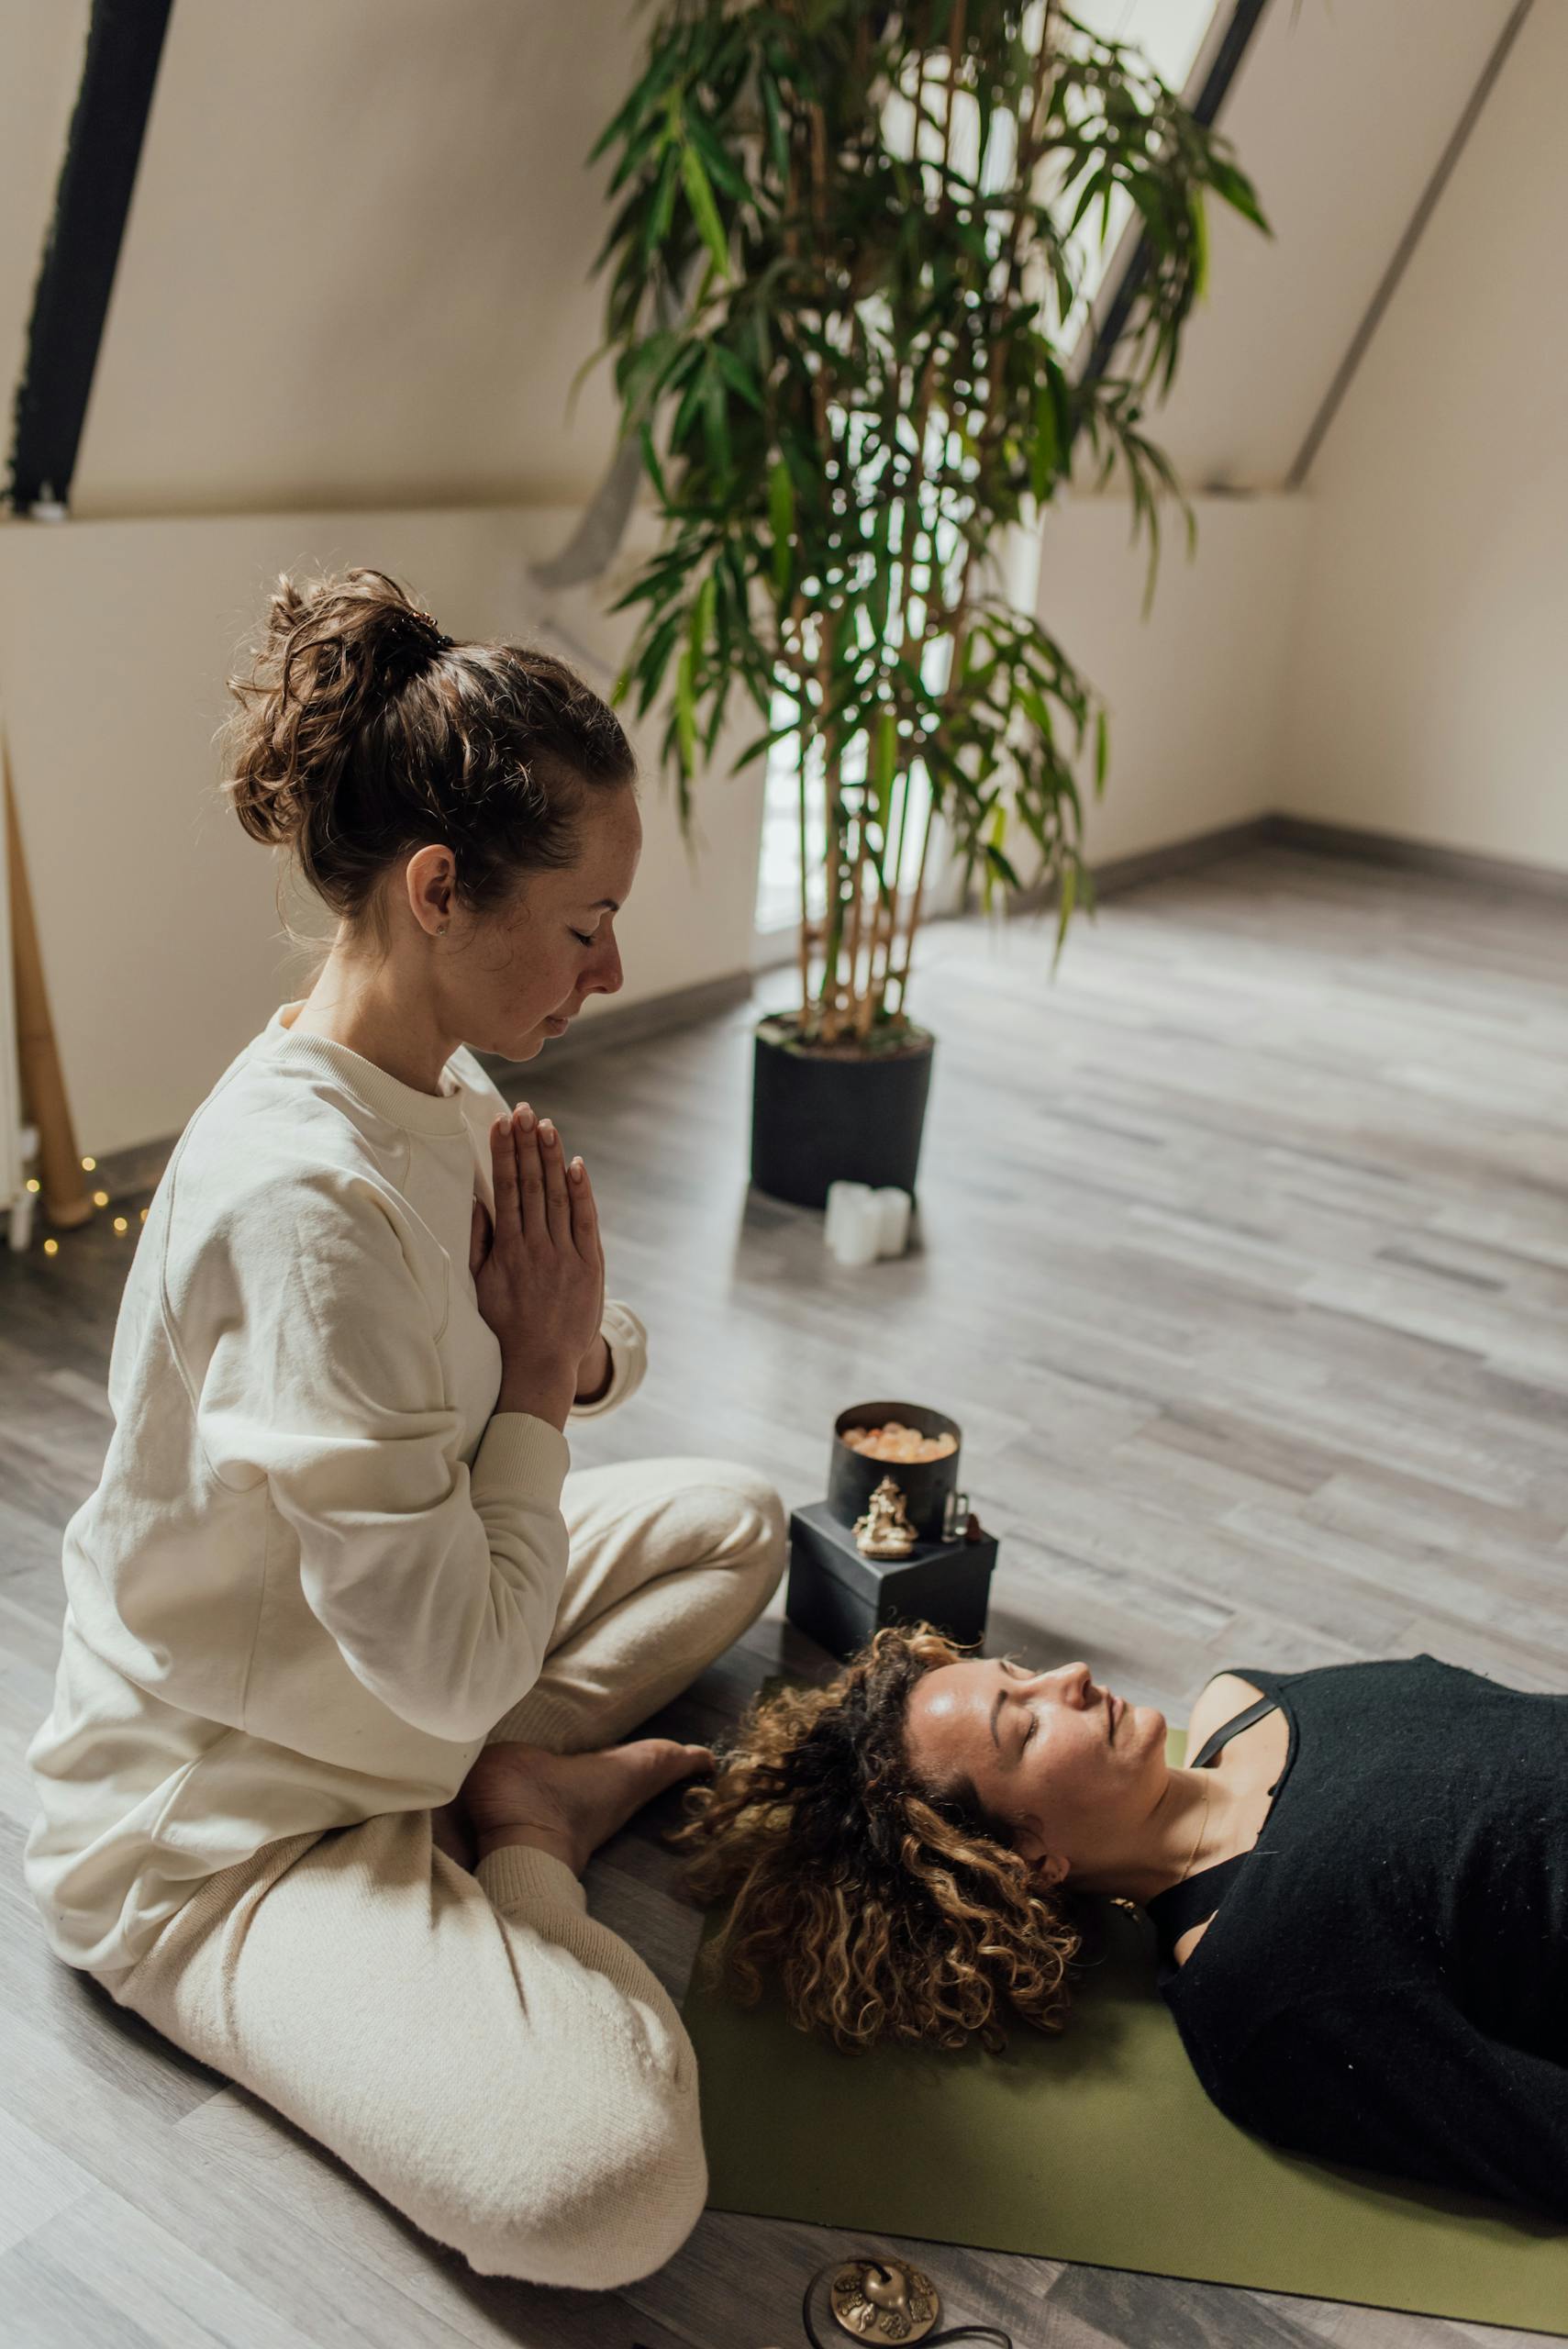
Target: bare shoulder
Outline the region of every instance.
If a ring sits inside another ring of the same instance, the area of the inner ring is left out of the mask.
[[[1173,1946],[1173,1960],[1179,1968],[1185,1964],[1213,1920],[1213,1915],[1181,1934]]]
[[[1236,1673],[1221,1672],[1207,1683],[1194,1704],[1187,1727],[1187,1753],[1195,1754],[1209,1733],[1265,1693]]]

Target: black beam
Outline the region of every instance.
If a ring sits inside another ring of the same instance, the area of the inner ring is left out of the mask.
[[[1201,91],[1191,110],[1195,118],[1207,128],[1213,126],[1264,9],[1267,0],[1237,0],[1231,17]],[[1105,373],[1125,329],[1150,263],[1152,250],[1145,236],[1140,236],[1099,330],[1081,380],[1084,385],[1097,382]]]
[[[16,395],[7,496],[13,509],[26,514],[40,498],[67,503],[172,0],[93,0],[82,74],[27,337],[22,373]]]

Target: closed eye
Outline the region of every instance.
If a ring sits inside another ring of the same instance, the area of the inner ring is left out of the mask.
[[[571,934],[581,943],[587,947],[591,947],[595,941],[592,934],[585,935],[572,929]]]
[[[1029,1714],[1029,1723],[1023,1737],[1019,1742],[1018,1752],[1022,1753],[1031,1741],[1038,1728],[1038,1715],[1032,1711]],[[1029,1677],[1027,1668],[1011,1658],[1003,1658],[1003,1665],[1011,1677]]]

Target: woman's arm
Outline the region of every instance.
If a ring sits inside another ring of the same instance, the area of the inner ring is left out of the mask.
[[[570,1541],[560,1504],[571,1450],[561,1428],[524,1409],[497,1411],[467,1465],[427,1301],[374,1188],[325,1169],[289,1181],[275,1181],[234,1215],[183,1319],[179,1344],[192,1384],[197,1437],[215,1475],[236,1491],[265,1486],[272,1508],[297,1546],[297,1561],[280,1553],[269,1571],[296,1574],[304,1598],[356,1678],[392,1711],[426,1733],[460,1743],[481,1737],[539,1675],[567,1571]]]

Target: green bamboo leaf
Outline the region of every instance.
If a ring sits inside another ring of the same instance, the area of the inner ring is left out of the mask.
[[[683,139],[680,150],[680,167],[687,197],[695,218],[721,278],[728,279],[728,254],[727,241],[713,196],[712,190],[698,150],[689,139]]]
[[[770,64],[759,70],[759,85],[767,121],[770,151],[775,173],[781,184],[788,182],[788,137],[784,124],[776,84]]]
[[[705,412],[705,437],[713,471],[721,477],[728,474],[730,468],[730,448],[728,409],[721,373],[713,363],[711,351],[701,377]]]
[[[653,53],[648,72],[628,95],[623,105],[600,135],[585,161],[595,161],[617,135],[631,130],[684,66],[690,40],[689,33],[683,31],[667,36]]]
[[[684,118],[687,135],[697,148],[709,180],[740,203],[749,201],[751,192],[743,175],[715,135],[712,126],[699,116],[689,113]]]
[[[1048,378],[1037,392],[1034,415],[1034,436],[1030,449],[1030,477],[1032,493],[1038,503],[1044,502],[1060,468],[1061,450],[1057,429],[1057,415],[1052,385]]]
[[[1096,712],[1095,722],[1095,785],[1096,797],[1102,796],[1107,766],[1107,737],[1106,710],[1102,707]]]
[[[1209,180],[1218,195],[1272,238],[1275,233],[1262,214],[1252,184],[1240,170],[1221,157],[1211,154],[1208,160]]]
[[[671,455],[678,451],[689,458],[690,452],[684,448],[693,420],[706,394],[708,375],[705,359],[694,370],[687,384],[668,436],[668,448]]]
[[[645,421],[639,428],[639,436],[646,468],[662,506],[668,510],[672,502],[660,463],[650,427]]]
[[[1051,971],[1053,976],[1060,959],[1069,921],[1073,912],[1076,892],[1076,867],[1069,863],[1062,874],[1058,926]]]
[[[994,844],[986,843],[985,852],[988,867],[1002,878],[1016,891],[1021,891],[1023,884],[1012,862]]]
[[[677,671],[675,702],[675,722],[682,770],[687,776],[695,771],[696,743],[692,647],[689,640],[683,651]]]
[[[770,521],[773,544],[773,577],[775,592],[782,596],[787,584],[795,529],[795,512],[794,481],[787,463],[781,455],[772,467],[769,479]]]
[[[643,226],[641,250],[645,267],[667,241],[672,221],[682,150],[673,141],[666,150]]]
[[[615,346],[613,340],[606,340],[599,345],[584,361],[575,372],[569,387],[567,402],[567,414],[570,420],[582,383],[586,376]]]
[[[702,664],[712,635],[716,605],[717,583],[714,574],[710,570],[693,603],[689,629],[694,674]]]
[[[646,713],[662,685],[673,650],[682,626],[682,615],[678,612],[669,616],[655,628],[639,659],[637,672],[641,687],[637,715],[640,718]]]
[[[1199,186],[1191,191],[1190,206],[1193,238],[1192,302],[1195,303],[1206,298],[1208,280],[1208,244],[1203,191]]]
[[[874,812],[885,841],[888,812],[896,768],[897,740],[895,713],[891,709],[883,709],[878,718],[873,768],[872,787]]]
[[[720,342],[713,346],[713,358],[720,373],[730,387],[760,411],[763,405],[761,389],[754,376],[732,350]]]

